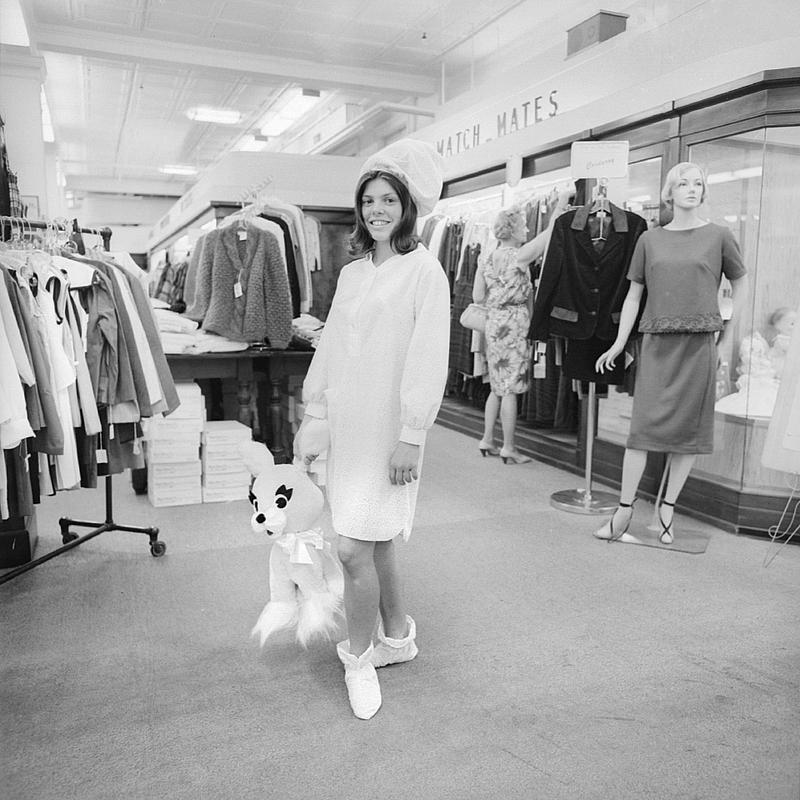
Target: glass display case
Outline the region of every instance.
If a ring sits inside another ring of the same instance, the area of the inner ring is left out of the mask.
[[[749,294],[742,316],[725,324],[733,325],[720,356],[715,413],[715,453],[697,458],[695,473],[723,485],[752,492],[773,494],[786,488],[786,475],[761,465],[761,456],[786,362],[786,352],[800,304],[800,237],[796,236],[794,213],[800,176],[800,129],[793,127],[772,127],[690,146],[689,158],[706,168],[709,186],[708,216],[711,221],[728,226],[737,238],[749,273]],[[724,318],[730,314],[729,287],[723,282],[720,300]]]
[[[692,474],[729,488],[773,494],[786,488],[785,474],[761,466],[760,458],[779,387],[791,330],[800,305],[800,240],[793,231],[794,200],[800,180],[800,128],[773,128],[753,131],[690,146],[687,157],[707,171],[709,193],[704,209],[707,219],[730,228],[739,243],[749,276],[749,294],[740,318],[731,319],[732,306],[730,286],[724,278],[720,290],[720,307],[725,324],[733,326],[726,338],[716,379],[715,453],[698,457]],[[632,165],[627,185],[615,187],[618,202],[640,214],[639,203],[650,225],[657,224],[661,174],[660,158]],[[610,389],[608,397],[599,401],[597,438],[624,446],[628,434],[632,398],[627,392]]]

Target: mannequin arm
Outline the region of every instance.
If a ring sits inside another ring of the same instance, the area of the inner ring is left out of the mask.
[[[731,281],[732,299],[732,307],[731,316],[717,340],[718,349],[731,336],[730,332],[733,327],[734,321],[740,318],[749,293],[749,284],[747,275],[743,275],[738,279]]]

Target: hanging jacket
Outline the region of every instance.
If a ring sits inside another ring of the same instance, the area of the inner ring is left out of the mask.
[[[572,339],[587,339],[594,336],[607,341],[615,340],[618,331],[621,308],[628,288],[627,272],[637,239],[647,228],[647,222],[640,216],[611,204],[611,213],[606,220],[607,232],[605,242],[600,249],[596,247],[589,232],[590,205],[562,214],[555,222],[540,278],[528,338],[545,342],[551,335]]]

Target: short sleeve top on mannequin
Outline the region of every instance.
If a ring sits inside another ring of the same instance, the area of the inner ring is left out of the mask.
[[[710,332],[722,330],[723,325],[718,305],[718,289],[722,275],[733,281],[747,273],[737,243],[729,228],[712,223],[700,227],[683,230],[655,228],[645,232],[637,242],[627,276],[629,280],[646,285],[647,298],[638,331],[649,333]]]

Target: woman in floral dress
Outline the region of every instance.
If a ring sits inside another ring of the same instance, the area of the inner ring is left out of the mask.
[[[532,460],[516,451],[514,441],[517,417],[517,395],[528,390],[530,359],[530,344],[526,338],[530,319],[530,301],[532,286],[528,264],[520,261],[520,246],[525,242],[526,234],[525,216],[517,207],[500,211],[494,223],[493,230],[499,244],[497,248],[479,261],[473,289],[473,301],[487,306],[487,317],[485,334],[488,368],[491,391],[485,404],[485,429],[479,448],[483,455],[497,455],[498,451],[494,448],[494,427],[499,414],[503,436],[503,444],[499,454],[505,463],[523,463]]]

